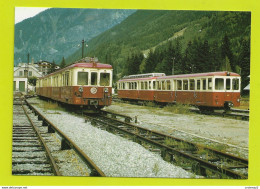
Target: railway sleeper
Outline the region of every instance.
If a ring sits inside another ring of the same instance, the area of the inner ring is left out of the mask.
[[[61,150],[70,150],[71,148],[71,147],[67,140],[63,138],[62,137],[61,144]]]

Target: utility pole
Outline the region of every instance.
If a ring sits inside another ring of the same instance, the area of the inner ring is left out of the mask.
[[[82,58],[84,58],[84,52],[85,42],[86,42],[83,38],[82,43]],[[87,43],[86,46],[87,47],[88,47]]]
[[[82,43],[82,59],[84,56],[84,44],[85,42],[83,38]]]

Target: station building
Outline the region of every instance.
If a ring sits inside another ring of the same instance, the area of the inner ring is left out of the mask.
[[[43,73],[39,71],[37,64],[36,65],[33,63],[19,63],[17,67],[14,67],[14,72],[13,87],[13,91],[20,92],[26,92],[26,89],[30,90],[34,90],[34,86],[29,85],[28,82],[28,78],[33,77],[42,77],[43,75]]]

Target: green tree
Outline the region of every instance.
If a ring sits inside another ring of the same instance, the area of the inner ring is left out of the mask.
[[[225,61],[226,59],[226,57],[228,57],[231,67],[232,70],[235,70],[234,60],[234,56],[231,49],[230,40],[228,36],[226,35],[228,34],[226,34],[223,39],[222,41],[221,50],[221,55],[223,60]]]
[[[34,76],[28,78],[28,83],[33,86],[36,86],[36,82],[38,78]]]
[[[244,39],[242,42],[242,48],[240,56],[240,58],[241,74],[242,81],[241,82],[242,88],[246,87],[249,82],[249,78],[248,77],[250,74],[250,40],[248,40]]]
[[[230,71],[231,73],[232,69],[230,63],[229,58],[226,56],[224,61],[223,62],[221,67],[221,71]]]
[[[63,56],[61,63],[60,64],[60,68],[64,68],[66,65],[65,58]]]

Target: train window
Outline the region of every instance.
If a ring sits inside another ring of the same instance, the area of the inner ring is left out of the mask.
[[[199,80],[197,80],[197,90],[200,90],[201,86],[201,81]]]
[[[162,82],[158,81],[158,90],[162,90]]]
[[[88,85],[88,72],[78,72],[77,86],[78,85]]]
[[[208,90],[212,90],[212,78],[208,78]]]
[[[182,80],[177,80],[177,90],[182,90]]]
[[[232,79],[232,89],[235,90],[239,90],[239,79]]]
[[[226,79],[226,90],[230,90],[231,88],[231,79]]]
[[[153,84],[152,89],[155,89],[156,83],[156,81],[153,81]]]
[[[147,91],[148,88],[148,82],[144,82],[144,86]]]
[[[162,83],[161,86],[162,86],[161,90],[165,90],[165,81],[160,82]]]
[[[189,85],[190,89],[188,90],[195,90],[195,80],[194,79],[190,79],[189,81]]]
[[[70,76],[69,72],[66,72],[65,75],[65,86],[69,86],[70,82],[69,84],[69,77],[70,79],[69,74]]]
[[[202,90],[206,90],[206,79],[202,79]]]
[[[188,80],[183,80],[183,90],[188,90]]]
[[[110,84],[110,73],[100,73],[100,86],[109,86]]]
[[[215,81],[215,90],[223,90],[224,88],[224,79],[222,78],[216,78]]]
[[[97,72],[91,72],[91,85],[97,85]]]
[[[150,91],[151,87],[152,88],[151,84],[153,83],[150,81],[149,82],[148,86]]]
[[[171,84],[170,80],[167,80],[166,83],[166,90],[171,90]]]

